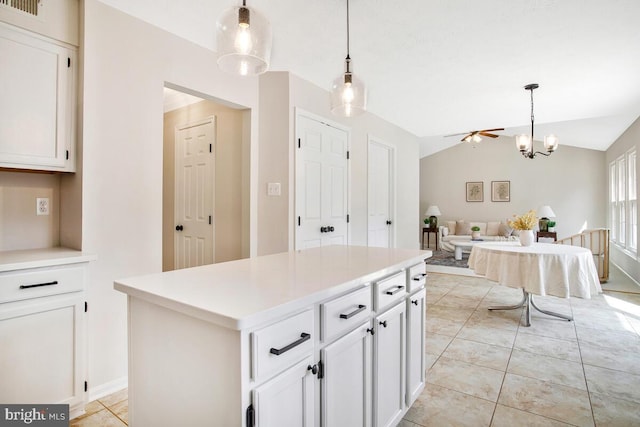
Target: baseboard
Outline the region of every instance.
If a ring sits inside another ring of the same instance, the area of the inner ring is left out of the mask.
[[[94,401],[128,387],[128,377],[126,376],[98,386],[90,388],[88,394],[88,402]]]

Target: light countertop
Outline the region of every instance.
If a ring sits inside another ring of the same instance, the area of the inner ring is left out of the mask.
[[[115,280],[114,288],[131,296],[229,328],[239,330],[253,327],[278,316],[287,314],[348,290],[414,265],[431,256],[431,251],[345,246],[329,246],[295,251],[167,272]]]
[[[3,272],[33,268],[46,267],[92,261],[96,259],[95,255],[85,253],[80,251],[62,247],[55,247],[51,248],[11,251],[4,251],[0,252],[0,273]]]

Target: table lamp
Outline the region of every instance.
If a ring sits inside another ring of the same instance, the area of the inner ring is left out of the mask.
[[[540,218],[539,221],[539,227],[540,231],[544,231],[544,232],[548,231],[548,226],[549,218],[553,218],[557,217],[549,205],[544,205],[539,208],[537,213]]]
[[[442,214],[441,213],[437,205],[430,205],[425,213],[426,214],[424,215],[429,217],[430,228],[437,228],[437,216]]]

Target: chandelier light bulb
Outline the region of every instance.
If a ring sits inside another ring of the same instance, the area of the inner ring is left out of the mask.
[[[551,134],[544,137],[544,145],[546,150],[550,152],[552,152],[556,150],[559,142],[557,136]]]

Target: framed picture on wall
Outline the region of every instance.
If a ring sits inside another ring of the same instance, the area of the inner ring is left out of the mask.
[[[510,202],[510,181],[492,181],[492,186],[491,190],[492,198],[492,202]]]
[[[483,202],[483,182],[466,182],[466,202]]]

